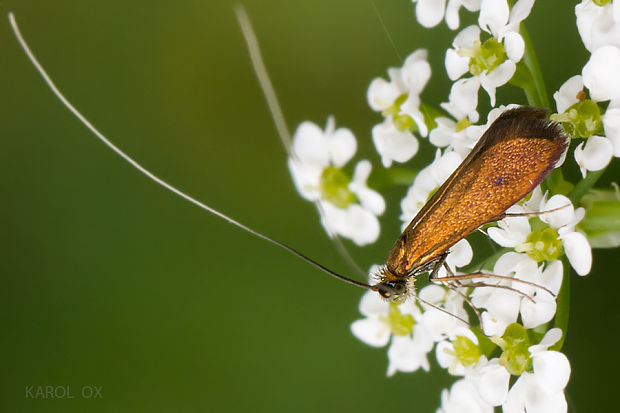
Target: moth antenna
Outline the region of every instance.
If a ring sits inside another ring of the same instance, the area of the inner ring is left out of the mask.
[[[297,161],[299,160],[293,148],[291,135],[285,120],[284,115],[272,82],[267,71],[260,49],[257,37],[254,31],[247,13],[242,4],[237,4],[234,9],[248,50],[251,62],[259,84],[263,93],[273,121],[280,139],[288,156]],[[351,255],[336,232],[326,223],[324,225],[330,237],[336,246],[339,253],[348,263],[353,269],[361,275],[366,276],[366,272],[362,270],[355,260]],[[324,209],[319,201],[313,201],[321,217],[325,216]]]
[[[103,143],[110,149],[127,162],[150,179],[175,194],[204,210],[253,235],[285,250],[325,273],[346,283],[370,290],[376,290],[376,287],[345,277],[333,271],[304,255],[288,245],[284,244],[248,227],[232,218],[205,204],[169,184],[149,171],[111,142],[80,113],[59,90],[33,53],[21,34],[13,13],[9,12],[8,16],[13,32],[26,55],[52,92],[69,111]]]

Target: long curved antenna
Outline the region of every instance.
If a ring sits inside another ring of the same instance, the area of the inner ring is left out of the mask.
[[[254,230],[199,201],[169,184],[146,169],[110,141],[85,118],[68,100],[59,90],[32,52],[22,36],[14,16],[11,11],[8,16],[13,32],[28,58],[39,73],[49,88],[65,107],[105,145],[131,165],[150,179],[175,194],[204,210],[249,233],[281,248],[296,256],[306,262],[331,276],[340,280],[346,283],[370,290],[376,290],[376,288],[367,284],[350,279],[335,272],[329,269],[292,248],[261,233]]]
[[[269,77],[259,46],[258,41],[244,6],[238,3],[235,7],[235,11],[250,57],[251,62],[259,84],[262,90],[278,134],[288,156],[298,162],[297,154],[293,151],[291,134],[288,128],[272,82]],[[366,276],[366,272],[362,270],[346,248],[341,239],[326,223],[325,226],[326,229],[341,256],[348,262],[351,267],[361,275]],[[325,216],[324,209],[319,201],[313,202],[321,217]]]

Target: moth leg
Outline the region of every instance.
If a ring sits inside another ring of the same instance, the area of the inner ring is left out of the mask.
[[[530,301],[535,304],[537,302],[531,296],[513,287],[502,285],[492,284],[481,282],[478,282],[474,283],[464,284],[465,287],[486,287],[503,289],[511,291],[516,293],[522,296]]]
[[[459,285],[455,286],[449,283],[444,284],[445,286],[456,293],[461,296],[464,300],[472,309],[475,313],[479,321],[481,328],[483,327],[483,323],[479,309],[478,309],[464,293],[460,291],[460,288],[465,287],[469,287],[469,285],[464,285],[461,283],[457,281]]]
[[[446,278],[442,277],[437,277],[438,272],[442,265],[445,267],[448,274],[454,276],[452,271],[447,264],[446,260],[447,256],[446,253],[437,263],[434,267],[429,276],[429,280],[432,282],[438,282],[442,284],[462,297],[466,303],[470,306],[475,313],[479,321],[480,328],[476,327],[469,323],[466,323],[472,328],[476,328],[484,334],[482,327],[483,323],[479,309],[475,306],[467,296],[459,290],[464,286],[459,280],[447,281],[442,281]]]
[[[479,278],[491,278],[510,281],[523,284],[532,286],[540,289],[546,292],[555,298],[557,296],[547,288],[541,285],[531,282],[525,280],[521,280],[516,278],[494,274],[490,274],[479,272],[476,273],[460,275],[453,275],[445,277],[436,278],[436,279],[446,281],[452,281],[469,280]],[[495,286],[499,288],[507,286],[502,286],[489,284],[488,286]]]
[[[506,217],[534,217],[554,212],[568,207],[572,205],[571,204],[567,204],[562,206],[555,208],[543,211],[534,212],[514,213],[505,213],[501,215],[503,215],[502,219]]]

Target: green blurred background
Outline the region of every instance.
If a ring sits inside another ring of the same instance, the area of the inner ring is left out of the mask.
[[[348,325],[360,316],[356,308],[362,292],[330,279],[282,251],[252,237],[186,203],[145,178],[105,148],[56,101],[25,58],[3,17],[0,24],[1,152],[2,209],[0,315],[0,411],[218,411],[375,412],[388,410],[430,412],[439,406],[440,390],[453,380],[438,369],[386,378],[386,349],[371,349],[351,336]],[[230,1],[178,1],[7,0],[0,3],[1,14],[14,11],[32,48],[70,100],[117,144],[163,178],[252,227],[290,245],[334,269],[351,273],[321,229],[314,207],[297,196],[287,170],[284,153],[255,79]],[[291,128],[306,119],[323,125],[328,115],[335,113],[337,124],[351,128],[360,141],[360,154],[379,164],[370,139],[370,128],[381,119],[366,106],[365,93],[370,80],[401,64],[370,1],[339,0],[322,2],[262,0],[244,2],[257,32],[268,67]],[[618,317],[618,252],[596,251],[593,273],[583,279],[572,274],[571,322],[565,349],[574,368],[567,394],[573,411],[604,411],[616,406]],[[579,70],[588,58],[574,27],[573,2],[538,2],[527,26],[536,45],[550,92]],[[443,70],[443,56],[454,35],[444,26],[428,31],[417,26],[409,0],[375,2],[401,57],[418,47],[428,47],[435,73],[422,98],[433,104],[446,100],[449,84]],[[351,249],[364,267],[383,261],[398,232],[399,201],[406,189],[397,188],[387,194],[391,211],[384,217],[382,236],[373,247]],[[26,399],[25,388],[44,385],[69,386],[75,399]],[[102,398],[86,400],[79,395],[83,386],[102,386]],[[500,102],[524,103],[520,92],[507,90],[500,93]],[[427,149],[412,161],[424,165],[433,153]],[[605,183],[618,178],[618,169],[608,171]],[[481,94],[483,108],[489,100]]]

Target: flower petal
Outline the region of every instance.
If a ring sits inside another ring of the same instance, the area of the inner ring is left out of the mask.
[[[367,100],[370,107],[376,111],[381,111],[391,106],[399,95],[403,93],[402,91],[398,90],[393,83],[388,82],[382,78],[374,78],[370,84],[367,93]]]
[[[428,28],[436,26],[443,19],[445,7],[445,0],[417,0],[415,11],[416,17],[419,23],[424,27]]]
[[[574,208],[569,198],[560,194],[552,196],[547,202],[541,202],[540,211],[545,213],[540,215],[540,219],[554,228],[559,228],[571,222],[575,212]]]
[[[499,33],[500,29],[508,23],[510,11],[507,0],[482,0],[478,22],[481,28],[496,37]]]
[[[471,246],[466,239],[462,239],[455,244],[451,249],[446,261],[452,267],[462,267],[470,263],[473,256],[473,251]]]
[[[293,139],[293,150],[297,157],[304,163],[311,163],[323,168],[329,165],[329,153],[327,139],[323,131],[315,124],[306,120],[300,124],[295,132]]]
[[[389,303],[382,299],[376,292],[372,291],[367,291],[362,297],[360,301],[359,308],[360,313],[367,317],[375,317],[384,316],[388,314],[389,308]]]
[[[368,160],[361,160],[355,167],[353,178],[349,185],[349,190],[355,194],[364,208],[376,215],[381,215],[385,210],[385,202],[382,196],[378,192],[371,189],[367,186],[366,182],[372,167]]]
[[[368,318],[364,319],[358,320],[351,324],[351,333],[357,338],[368,345],[375,347],[382,347],[388,344],[391,333],[388,327],[377,318]]]
[[[567,357],[562,353],[555,351],[545,351],[537,354],[533,355],[533,367],[535,376],[547,394],[552,394],[560,392],[565,388],[570,376],[571,369]]]
[[[492,106],[495,106],[495,92],[496,88],[505,84],[511,79],[515,72],[516,68],[515,63],[510,60],[506,60],[490,72],[483,72],[480,76],[480,82],[482,86],[487,92],[489,95]]]
[[[388,350],[388,356],[389,362],[387,374],[390,377],[398,371],[408,372],[412,372],[422,367],[426,370],[428,370],[428,362],[426,354],[411,337],[405,336],[394,336],[391,344]]]
[[[552,328],[546,333],[538,344],[530,346],[528,349],[532,355],[545,351],[560,340],[562,336],[562,330],[558,328]]]
[[[513,31],[507,33],[503,40],[504,47],[508,58],[515,62],[519,62],[522,58],[524,53],[525,47],[524,41],[521,35],[517,32],[511,32]]]
[[[440,105],[451,114],[457,121],[462,119],[468,117],[471,122],[477,122],[479,117],[479,116],[476,110],[478,102],[478,92],[480,87],[480,83],[478,77],[472,77],[470,78],[460,79],[452,85],[449,96],[449,102]]]
[[[523,299],[521,303],[520,312],[523,326],[527,329],[531,329],[548,322],[554,317],[557,307],[555,299],[544,294],[539,294],[535,297],[533,302],[528,299]]]
[[[583,90],[583,80],[581,75],[575,75],[568,79],[553,96],[556,102],[557,113],[562,113],[566,111],[569,107],[578,102],[577,94]]]
[[[338,128],[333,133],[328,136],[328,149],[333,165],[340,168],[350,160],[356,152],[357,146],[356,140],[352,132],[346,128]]]
[[[483,368],[482,371],[477,388],[482,399],[487,403],[493,406],[501,405],[506,399],[508,392],[510,375],[504,367],[498,364],[497,365],[497,359],[492,361]]]
[[[393,161],[402,162],[408,161],[418,151],[418,142],[411,132],[398,130],[394,125],[390,117],[383,122],[373,127],[372,132],[373,141],[385,167],[390,167]]]
[[[445,65],[447,74],[450,80],[456,80],[469,71],[469,57],[459,56],[456,50],[452,49],[448,49],[446,52],[445,61]]]
[[[401,71],[401,76],[409,94],[419,95],[429,80],[431,75],[431,67],[427,60],[428,52],[424,49],[418,49],[411,54],[406,58]]]
[[[620,72],[620,49],[613,46],[604,46],[595,50],[592,54],[589,60],[583,68],[582,73],[585,86],[589,89],[591,98],[596,101],[603,101],[620,98],[620,76],[616,75]]]
[[[609,139],[612,144],[613,148],[613,155],[616,157],[620,157],[620,108],[611,107],[611,103],[603,117],[603,123],[606,137]]]
[[[614,153],[614,149],[610,140],[605,137],[594,135],[587,139],[584,147],[582,142],[576,149],[575,147],[574,156],[579,166],[583,177],[585,178],[586,174],[586,170],[593,171],[597,171],[602,169],[608,165],[612,158]]]
[[[586,237],[582,234],[578,232],[570,232],[561,236],[565,253],[571,265],[580,276],[586,275],[590,272],[592,264],[592,252]]]

